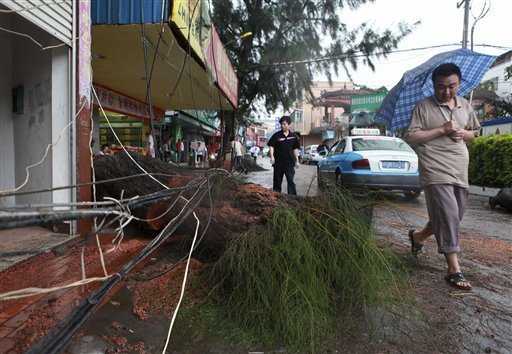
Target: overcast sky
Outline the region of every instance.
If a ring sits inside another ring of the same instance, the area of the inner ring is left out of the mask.
[[[411,24],[421,20],[421,24],[405,39],[400,43],[398,49],[409,49],[455,43],[460,43],[456,46],[392,54],[377,61],[375,73],[366,67],[360,66],[357,71],[351,73],[355,83],[373,88],[384,86],[390,88],[400,80],[404,72],[425,61],[435,54],[460,48],[462,39],[464,12],[464,5],[457,9],[457,3],[461,0],[377,0],[373,3],[367,4],[354,11],[344,11],[341,19],[351,27],[365,21],[377,29],[396,28],[400,20]],[[512,0],[471,0],[472,10],[469,17],[469,30],[474,22],[473,15],[477,16],[486,2],[490,9],[486,16],[476,23],[474,33],[474,51],[494,55],[498,55],[512,49]],[[502,49],[476,46],[482,44],[506,47]],[[339,80],[349,80],[345,73],[340,73]],[[320,76],[318,79],[325,79]]]

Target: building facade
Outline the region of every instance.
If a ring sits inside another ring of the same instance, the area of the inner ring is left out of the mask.
[[[92,156],[103,142],[142,151],[146,132],[152,132],[160,142],[165,138],[200,139],[207,140],[219,135],[219,121],[211,111],[237,109],[238,89],[236,76],[208,15],[206,1],[139,0],[27,1],[0,0],[0,105],[0,207],[43,204],[56,208],[76,208],[75,202],[92,201],[92,187],[85,185],[92,181]],[[90,225],[69,222],[69,232],[90,232]]]
[[[71,189],[54,190],[54,187],[70,186],[75,183],[74,134],[75,95],[74,85],[75,79],[76,41],[72,40],[76,36],[75,29],[78,9],[75,2],[48,1],[35,8],[30,2],[10,1],[1,0],[0,5],[0,19],[3,29],[0,34],[0,206],[7,206],[29,204],[40,204],[71,203],[75,198]],[[33,193],[43,189],[49,191]]]
[[[342,89],[347,90],[353,90],[355,85],[351,82],[339,81],[331,84],[327,81],[317,81],[312,84],[311,90],[313,94],[312,96],[305,92],[303,100],[296,103],[292,111],[291,115],[293,122],[292,129],[301,134],[301,144],[304,146],[320,143],[326,135],[331,122],[333,118],[339,121],[343,118],[343,114],[347,111],[342,107],[336,107],[326,110],[324,106],[320,106],[316,103],[319,98],[327,92],[337,91]]]

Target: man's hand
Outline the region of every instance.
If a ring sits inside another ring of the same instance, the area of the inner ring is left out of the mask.
[[[451,120],[453,121],[449,121],[443,124],[441,127],[443,134],[448,135],[457,132],[457,131],[461,130],[459,126],[458,122]]]
[[[451,139],[455,142],[459,142],[464,141],[464,138],[467,131],[463,129],[456,130],[458,131],[453,132],[449,135]]]
[[[275,159],[272,155],[270,158],[270,162],[272,166],[273,165],[275,164]]]
[[[298,161],[296,161],[295,164],[295,168],[297,168],[298,169],[300,165]]]

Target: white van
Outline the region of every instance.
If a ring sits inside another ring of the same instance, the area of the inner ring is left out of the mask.
[[[325,154],[319,154],[317,150],[318,146],[319,145],[310,145],[305,147],[304,152],[302,159],[302,163],[305,164],[310,164],[312,163],[317,164],[321,159],[325,157]]]

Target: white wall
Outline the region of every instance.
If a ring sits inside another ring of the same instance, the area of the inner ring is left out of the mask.
[[[39,162],[43,156],[47,145],[51,143],[52,123],[51,101],[52,97],[51,67],[52,55],[51,50],[42,51],[40,47],[23,37],[14,37],[12,44],[13,62],[12,85],[17,86],[22,85],[24,89],[24,112],[20,114],[12,114],[14,125],[15,171],[15,185],[19,186],[28,181],[20,191],[29,191],[51,187],[52,173],[51,154],[40,164],[26,171],[26,167]],[[13,26],[18,32],[25,33],[33,37],[41,43],[51,44],[51,37],[33,25],[18,17],[13,17]],[[51,203],[51,193],[42,193],[16,196],[16,204],[41,203]]]
[[[510,61],[505,62],[494,67],[488,70],[481,81],[483,82],[488,80],[492,80],[497,77],[498,79],[498,83],[497,87],[496,94],[502,98],[506,98],[508,96],[512,94],[512,78],[505,82],[504,72],[505,68],[512,65],[512,60],[508,60]]]
[[[13,128],[13,122],[11,110],[12,104],[11,98],[12,80],[11,74],[12,70],[12,41],[11,39],[12,35],[4,31],[0,31],[0,123],[0,190],[9,190],[14,188],[14,151]],[[5,27],[11,26],[11,17],[4,13],[0,13],[0,23]],[[0,199],[0,207],[14,204],[14,197],[5,197]]]
[[[66,130],[54,148],[50,148],[42,163],[30,169],[27,174],[26,167],[41,162],[48,146],[55,142],[71,118],[69,111],[70,83],[69,74],[69,48],[65,46],[57,48],[44,50],[28,38],[0,31],[0,138],[0,183],[1,189],[10,189],[24,185],[18,192],[29,191],[69,185],[71,181],[71,168],[70,129]],[[0,14],[1,25],[14,31],[29,35],[45,47],[61,43],[47,33],[16,14]],[[0,205],[24,204],[70,202],[72,190],[20,195],[10,199],[0,198]],[[11,89],[22,85],[24,89],[23,113],[12,113]]]
[[[508,122],[509,123],[491,125],[485,126],[482,127],[482,136],[498,135],[505,134],[511,134],[512,132],[512,123]]]
[[[72,183],[71,174],[71,156],[72,150],[70,144],[70,123],[74,117],[70,117],[70,104],[69,100],[70,84],[69,68],[70,60],[70,51],[68,47],[64,46],[52,50],[52,92],[51,109],[52,131],[52,141],[54,145],[52,149],[52,179],[53,186],[67,186]],[[70,201],[72,190],[68,189],[53,191],[53,203],[62,203]]]

